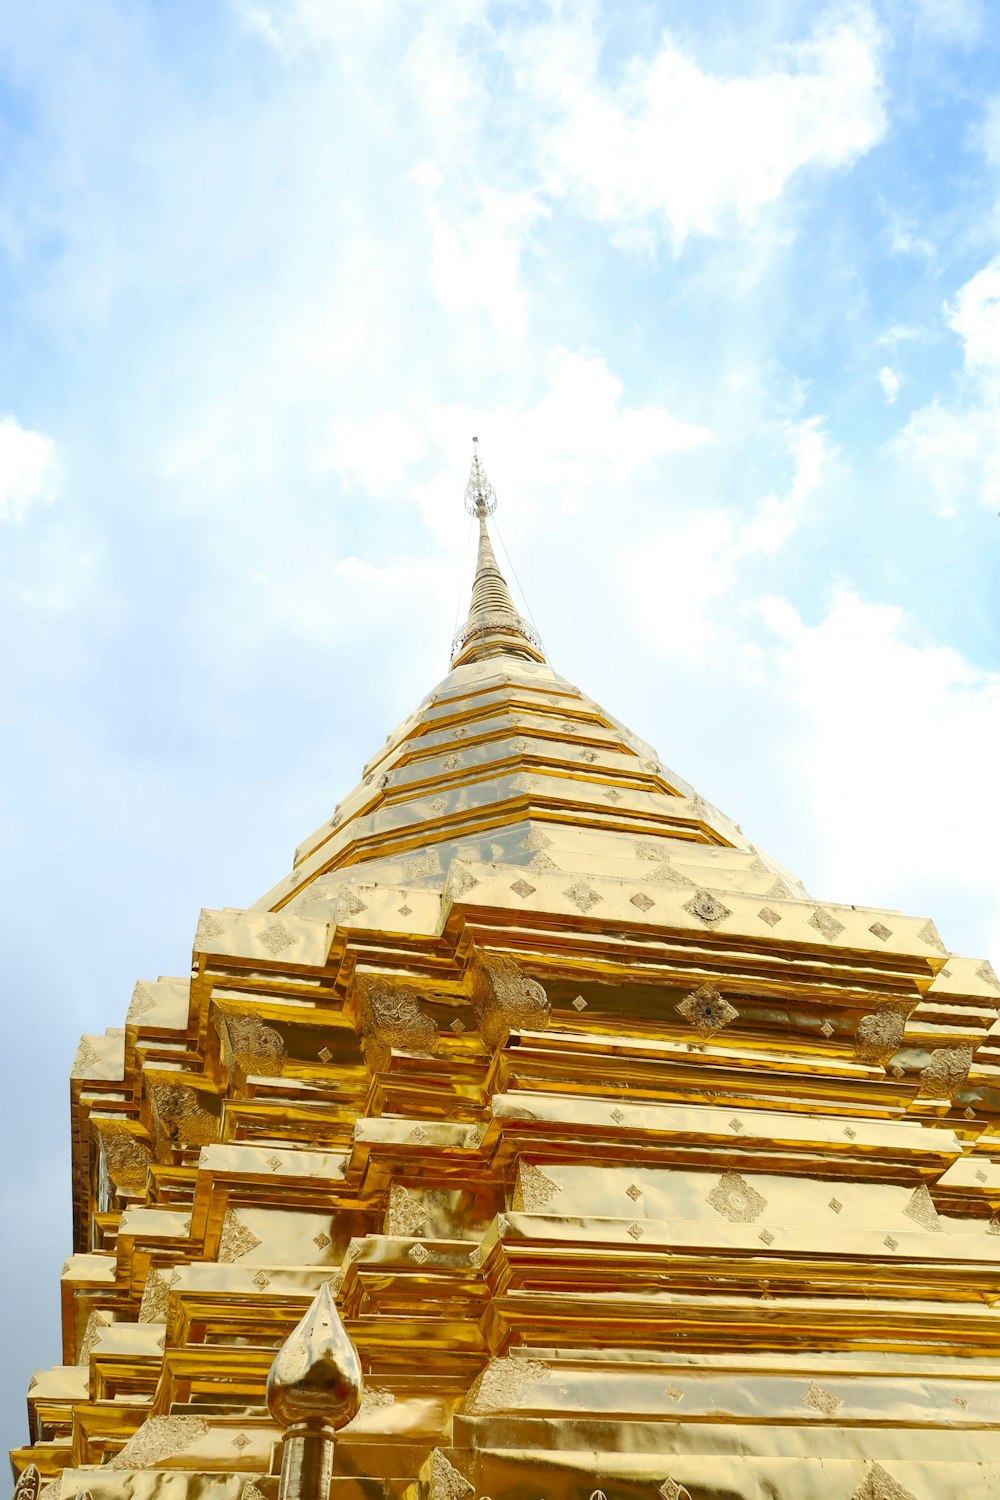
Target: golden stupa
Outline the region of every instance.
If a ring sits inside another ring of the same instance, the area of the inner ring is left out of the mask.
[[[75,1250],[62,1271],[63,1365],[35,1373],[28,1395],[30,1444],[12,1454],[21,1495],[100,1500],[273,1500],[294,1490],[319,1496],[424,1500],[980,1500],[1000,1496],[1000,1154],[998,979],[988,962],[951,955],[928,918],[817,901],[615,719],[556,673],[510,598],[486,529],[495,498],[477,454],[466,494],[481,536],[469,618],[456,639],[451,671],[367,764],[362,781],[296,853],[293,870],[251,908],[201,911],[189,976],[137,983],[123,1028],[82,1039],[72,1072]]]

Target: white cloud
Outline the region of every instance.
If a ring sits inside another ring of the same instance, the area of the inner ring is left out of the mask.
[[[887,232],[889,244],[892,253],[898,255],[907,255],[930,260],[936,253],[935,243],[923,235],[916,233],[913,227],[903,218],[897,215],[890,216]]]
[[[1000,166],[1000,97],[994,96],[987,104],[974,136],[988,163],[995,168]]]
[[[949,325],[962,338],[965,361],[969,368],[988,370],[1000,366],[1000,256],[997,256],[960,288],[953,307],[946,307]]]
[[[234,8],[238,17],[247,30],[265,40],[278,51],[282,51],[284,46],[284,37],[272,14],[265,5],[254,3],[250,0],[235,0]]]
[[[423,454],[426,444],[425,433],[394,411],[356,419],[344,416],[336,419],[332,427],[330,448],[321,457],[321,467],[335,471],[347,487],[360,489],[370,495],[389,496],[403,485],[413,465]]]
[[[496,407],[486,409],[461,405],[434,408],[427,419],[434,441],[447,455],[466,454],[472,434],[481,436],[487,469],[505,500],[506,514],[516,516],[543,505],[542,518],[554,510],[572,513],[624,483],[659,457],[702,447],[713,440],[713,434],[704,426],[676,417],[663,406],[631,407],[624,402],[624,385],[598,354],[557,349],[547,359],[547,389],[532,407]],[[458,474],[450,467],[416,492],[428,523],[443,536],[451,535]]]
[[[927,485],[941,514],[953,514],[966,499],[973,496],[994,509],[1000,508],[1000,257],[995,258],[965,283],[944,310],[948,326],[963,340],[964,374],[956,399],[949,405],[937,398],[915,412],[888,448],[900,463]]]
[[[1000,952],[1000,891],[996,882],[995,850],[1000,839],[1000,799],[979,797],[972,809],[963,789],[991,787],[995,781],[996,748],[1000,740],[1000,674],[978,669],[957,650],[918,642],[914,621],[895,606],[867,602],[845,590],[819,624],[807,625],[785,600],[768,600],[761,611],[780,642],[773,661],[782,692],[798,716],[798,740],[785,748],[792,777],[805,784],[807,800],[821,832],[825,869],[813,883],[834,899],[899,905],[904,898],[927,900],[963,888],[982,908],[981,930]]]
[[[789,541],[810,506],[818,499],[836,464],[837,454],[817,417],[784,424],[785,445],[794,472],[785,493],[765,496],[746,518],[728,508],[710,508],[682,518],[645,539],[640,550],[633,552],[625,568],[624,595],[631,600],[646,636],[660,648],[667,641],[672,655],[699,655],[713,634],[734,627],[741,605],[737,597],[741,571],[751,558],[773,556]],[[717,603],[725,595],[729,607],[721,612]],[[669,588],[662,587],[662,579],[669,577]]]
[[[329,644],[348,636],[356,642],[394,636],[397,650],[405,657],[409,648],[419,651],[438,638],[445,639],[447,627],[441,625],[455,593],[454,565],[442,559],[409,559],[378,565],[352,555],[332,565],[329,558],[316,551],[311,556],[297,555],[290,567],[284,558],[272,574],[258,574],[254,580],[268,609],[269,630],[277,621],[305,640]],[[417,617],[422,621],[420,636],[408,644],[399,626]]]
[[[460,404],[430,407],[418,416],[390,410],[334,419],[321,460],[321,468],[335,472],[345,485],[377,498],[414,502],[442,541],[455,544],[456,499],[465,487],[464,465],[473,433],[481,437],[486,465],[503,498],[507,518],[530,511],[540,499],[557,496],[560,512],[573,513],[595,501],[605,502],[609,491],[623,485],[667,455],[699,449],[713,442],[713,432],[700,424],[679,418],[662,406],[633,407],[625,403],[623,382],[597,353],[555,349],[544,362],[547,385],[534,405],[483,408]],[[437,472],[425,479],[427,462],[432,456]]]
[[[434,208],[431,213],[432,236],[431,279],[434,294],[444,306],[462,312],[477,308],[487,310],[497,331],[507,337],[522,337],[527,325],[527,309],[520,276],[522,250],[533,223],[549,211],[531,193],[503,193],[493,190],[483,190],[478,212],[462,216],[451,203],[446,214]]]
[[[233,9],[238,19],[250,33],[259,37],[285,57],[320,43],[336,44],[376,33],[382,29],[397,9],[396,0],[233,0]]]
[[[645,537],[641,548],[634,549],[623,564],[617,589],[628,603],[646,643],[654,649],[669,651],[673,660],[699,657],[720,625],[717,603],[730,587],[735,572],[736,544],[733,515],[720,509],[710,509],[703,514],[683,517]]]
[[[981,36],[985,19],[985,12],[980,0],[916,0],[914,11],[915,29],[931,39],[965,47],[975,44]]]
[[[36,506],[50,504],[55,499],[56,473],[55,445],[52,439],[38,432],[21,426],[13,416],[8,415],[0,419],[0,520],[21,522]]]
[[[586,211],[605,223],[627,225],[660,219],[677,243],[690,235],[719,233],[731,218],[746,219],[779,196],[793,175],[808,164],[835,169],[849,164],[882,139],[886,125],[882,102],[881,33],[870,9],[860,5],[828,15],[807,41],[782,48],[779,65],[772,72],[726,78],[703,71],[670,34],[650,60],[633,56],[616,87],[599,81],[599,45],[585,18],[562,22],[528,35],[518,49],[519,83],[548,123],[540,141],[551,191],[576,197]]]
[[[878,373],[878,380],[887,404],[893,404],[898,396],[901,385],[901,381],[897,372],[892,367],[886,366],[880,369]]]
[[[827,480],[836,461],[836,450],[829,441],[819,417],[784,424],[784,431],[788,452],[793,464],[793,477],[787,493],[782,496],[766,495],[756,511],[740,529],[736,539],[736,554],[759,552],[773,554],[788,540],[798,525],[809,503]]]
[[[927,335],[924,330],[903,324],[896,324],[888,328],[878,337],[877,344],[882,347],[894,347],[903,342],[926,339]]]
[[[975,398],[967,404],[949,407],[935,400],[913,414],[900,434],[890,445],[890,449],[912,475],[928,487],[940,515],[952,515],[969,499],[975,499],[994,509],[1000,509],[1000,407],[989,401]]]

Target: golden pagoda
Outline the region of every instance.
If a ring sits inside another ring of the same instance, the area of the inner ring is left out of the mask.
[[[472,602],[447,675],[369,761],[360,783],[298,849],[291,872],[250,908],[201,911],[189,976],[137,983],[123,1028],[83,1038],[72,1071],[74,1250],[62,1272],[63,1365],[35,1373],[28,1394],[30,1444],[12,1454],[21,1495],[99,1500],[362,1500],[980,1500],[1000,1496],[1000,1070],[999,981],[988,962],[951,955],[926,917],[818,901],[611,715],[557,674],[509,595],[487,529],[496,498],[476,452],[465,500],[480,528]]]

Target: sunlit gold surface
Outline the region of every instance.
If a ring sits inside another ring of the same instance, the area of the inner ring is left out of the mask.
[[[1000,1495],[1000,1026],[1000,986],[988,962],[950,955],[927,918],[818,902],[620,724],[508,634],[484,621],[480,653],[460,644],[456,668],[389,738],[329,820],[300,846],[292,872],[251,909],[201,912],[190,976],[138,984],[123,1030],[83,1039],[72,1074],[76,1247],[62,1274],[65,1365],[36,1374],[28,1397],[31,1444],[13,1455],[17,1473],[33,1461],[66,1499],[85,1489],[97,1500],[276,1500],[281,1431],[264,1398],[273,1354],[327,1283],[364,1366],[364,1399],[337,1441],[331,1495],[506,1500],[744,1497],[748,1500],[973,1500]]]

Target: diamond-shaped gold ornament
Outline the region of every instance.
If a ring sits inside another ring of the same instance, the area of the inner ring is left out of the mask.
[[[739,1012],[722,997],[713,986],[705,984],[690,993],[676,1008],[700,1036],[707,1037],[722,1029],[738,1018]]]

